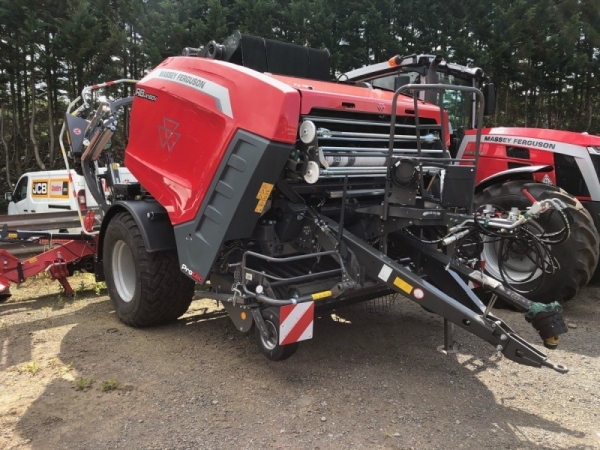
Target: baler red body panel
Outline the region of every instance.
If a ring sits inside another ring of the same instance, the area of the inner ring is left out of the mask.
[[[379,89],[373,89],[345,84],[287,77],[283,76],[273,75],[275,79],[280,80],[299,90],[302,97],[301,111],[302,115],[307,115],[314,109],[344,110],[372,114],[390,115],[394,93]],[[397,117],[414,117],[415,115],[413,99],[401,94],[398,98]],[[434,119],[437,123],[441,123],[439,108],[433,105],[420,102],[418,106],[420,118]],[[450,135],[447,121],[444,121],[445,131],[447,137],[446,145],[450,145]]]
[[[354,110],[360,112],[384,114],[391,114],[391,106],[394,93],[379,89],[368,89],[364,87],[350,85],[346,84],[295,78],[277,75],[272,75],[273,79],[279,80],[300,91],[302,95],[301,114],[308,114],[312,108]],[[412,98],[400,95],[398,99],[398,116],[414,116],[414,104]],[[439,119],[439,108],[432,105],[420,102],[419,111],[423,117]]]
[[[300,96],[297,90],[267,76],[240,66],[202,58],[177,57],[166,60],[137,84],[137,94],[133,103],[130,127],[130,138],[125,157],[125,164],[138,180],[166,209],[174,225],[194,219],[217,169],[222,160],[228,144],[237,129],[247,130],[273,141],[293,143],[296,138],[300,108]]]
[[[236,131],[241,129],[275,142],[292,143],[296,141],[300,115],[309,114],[312,108],[349,110],[369,113],[390,114],[393,93],[381,90],[334,83],[265,74],[233,64],[204,58],[178,57],[167,59],[137,84],[130,125],[130,139],[125,156],[125,164],[138,180],[166,209],[173,225],[187,222],[195,218],[227,148]],[[414,115],[412,99],[400,96],[398,116]],[[439,109],[422,103],[419,107],[420,116],[439,119]]]

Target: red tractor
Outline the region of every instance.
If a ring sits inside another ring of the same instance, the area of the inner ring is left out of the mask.
[[[479,154],[475,191],[475,201],[478,206],[490,204],[508,211],[513,207],[524,209],[537,200],[559,197],[568,207],[570,238],[541,252],[529,242],[489,237],[484,240],[481,254],[488,274],[509,284],[514,289],[530,298],[541,302],[570,300],[592,279],[597,266],[599,254],[600,202],[600,137],[587,134],[545,129],[500,127],[483,129]],[[440,83],[451,85],[472,86],[482,89],[486,101],[484,115],[493,115],[495,107],[495,91],[493,85],[480,68],[468,67],[446,62],[440,56],[424,55],[412,55],[403,57],[396,56],[385,62],[344,73],[341,78],[357,84],[366,84],[375,89],[396,89],[406,83]],[[441,100],[433,95],[421,94],[420,99],[441,104],[447,112],[451,129],[450,151],[457,160],[475,158],[476,126],[476,99],[470,92],[446,91]],[[550,212],[541,216],[536,223],[538,229],[531,232],[547,235],[558,232],[564,225],[557,215]]]
[[[445,319],[446,349],[450,350],[452,323],[490,343],[496,351],[521,364],[567,371],[520,337],[471,291],[467,283],[475,282],[523,312],[548,348],[556,348],[559,335],[567,331],[560,304],[533,302],[474,267],[482,236],[498,236],[543,248],[571,238],[566,206],[558,196],[533,201],[528,210],[504,212],[493,207],[473,209],[473,194],[478,158],[455,159],[447,152],[451,137],[444,110],[406,94],[413,91],[437,92],[444,85],[404,85],[395,90],[374,89],[366,83],[329,80],[328,52],[235,33],[222,44],[211,42],[201,49],[185,49],[184,56],[169,58],[136,83],[134,96],[112,101],[98,95],[93,104],[88,93],[102,86],[93,86],[82,93],[83,104],[73,111],[76,100],[68,108],[65,124],[69,156],[85,179],[102,212],[101,226],[86,230],[85,240],[94,243],[96,277],[105,280],[118,317],[129,326],[145,327],[177,319],[189,308],[197,284],[205,297],[221,301],[238,331],[255,332],[261,351],[272,360],[289,358],[303,340],[312,338],[315,312],[391,294],[401,295]],[[125,164],[138,182],[120,183],[117,171],[109,170],[102,176],[98,165],[113,166],[107,148],[127,107],[131,107]],[[530,232],[537,220],[552,211],[563,222],[561,229],[549,236]],[[445,86],[452,90],[479,98],[476,111],[482,124],[484,96],[474,86]],[[23,265],[17,264],[4,278],[16,280]],[[110,204],[104,197],[103,180],[110,193]],[[478,149],[481,128],[475,134]]]

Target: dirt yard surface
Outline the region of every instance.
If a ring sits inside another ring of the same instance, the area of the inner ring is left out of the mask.
[[[314,340],[302,345],[295,356],[285,362],[271,363],[260,354],[253,335],[239,334],[221,309],[208,301],[195,301],[185,317],[172,325],[142,330],[128,328],[118,321],[104,292],[94,292],[92,279],[82,278],[72,282],[84,289],[73,301],[52,293],[59,290],[39,281],[23,289],[13,289],[13,299],[0,305],[0,449],[289,449],[344,449],[348,448],[433,449],[473,448],[526,449],[600,448],[600,287],[589,288],[564,309],[571,329],[551,358],[571,368],[566,376],[547,369],[527,368],[498,357],[489,345],[461,330],[456,333],[462,346],[458,355],[446,356],[435,350],[442,340],[442,321],[402,298],[390,305],[377,302],[337,311],[337,316],[323,317],[315,323]],[[515,312],[500,311],[500,315],[532,342],[539,342],[530,326]]]

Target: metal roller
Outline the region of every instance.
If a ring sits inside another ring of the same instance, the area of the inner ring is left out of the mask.
[[[325,158],[330,168],[339,167],[364,167],[368,166],[373,167],[379,167],[377,166],[385,167],[386,163],[386,159],[385,156],[378,157],[366,156],[326,156]]]

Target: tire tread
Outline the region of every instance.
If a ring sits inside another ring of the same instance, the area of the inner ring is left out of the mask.
[[[149,253],[146,249],[141,232],[134,218],[129,213],[123,212],[117,214],[112,220],[121,223],[126,229],[134,244],[133,252],[139,268],[141,289],[139,305],[134,314],[119,315],[120,319],[128,325],[135,327],[148,327],[174,321],[186,312],[192,301],[195,282],[180,271],[177,255],[173,252],[167,251]],[[118,314],[120,308],[115,304]]]

